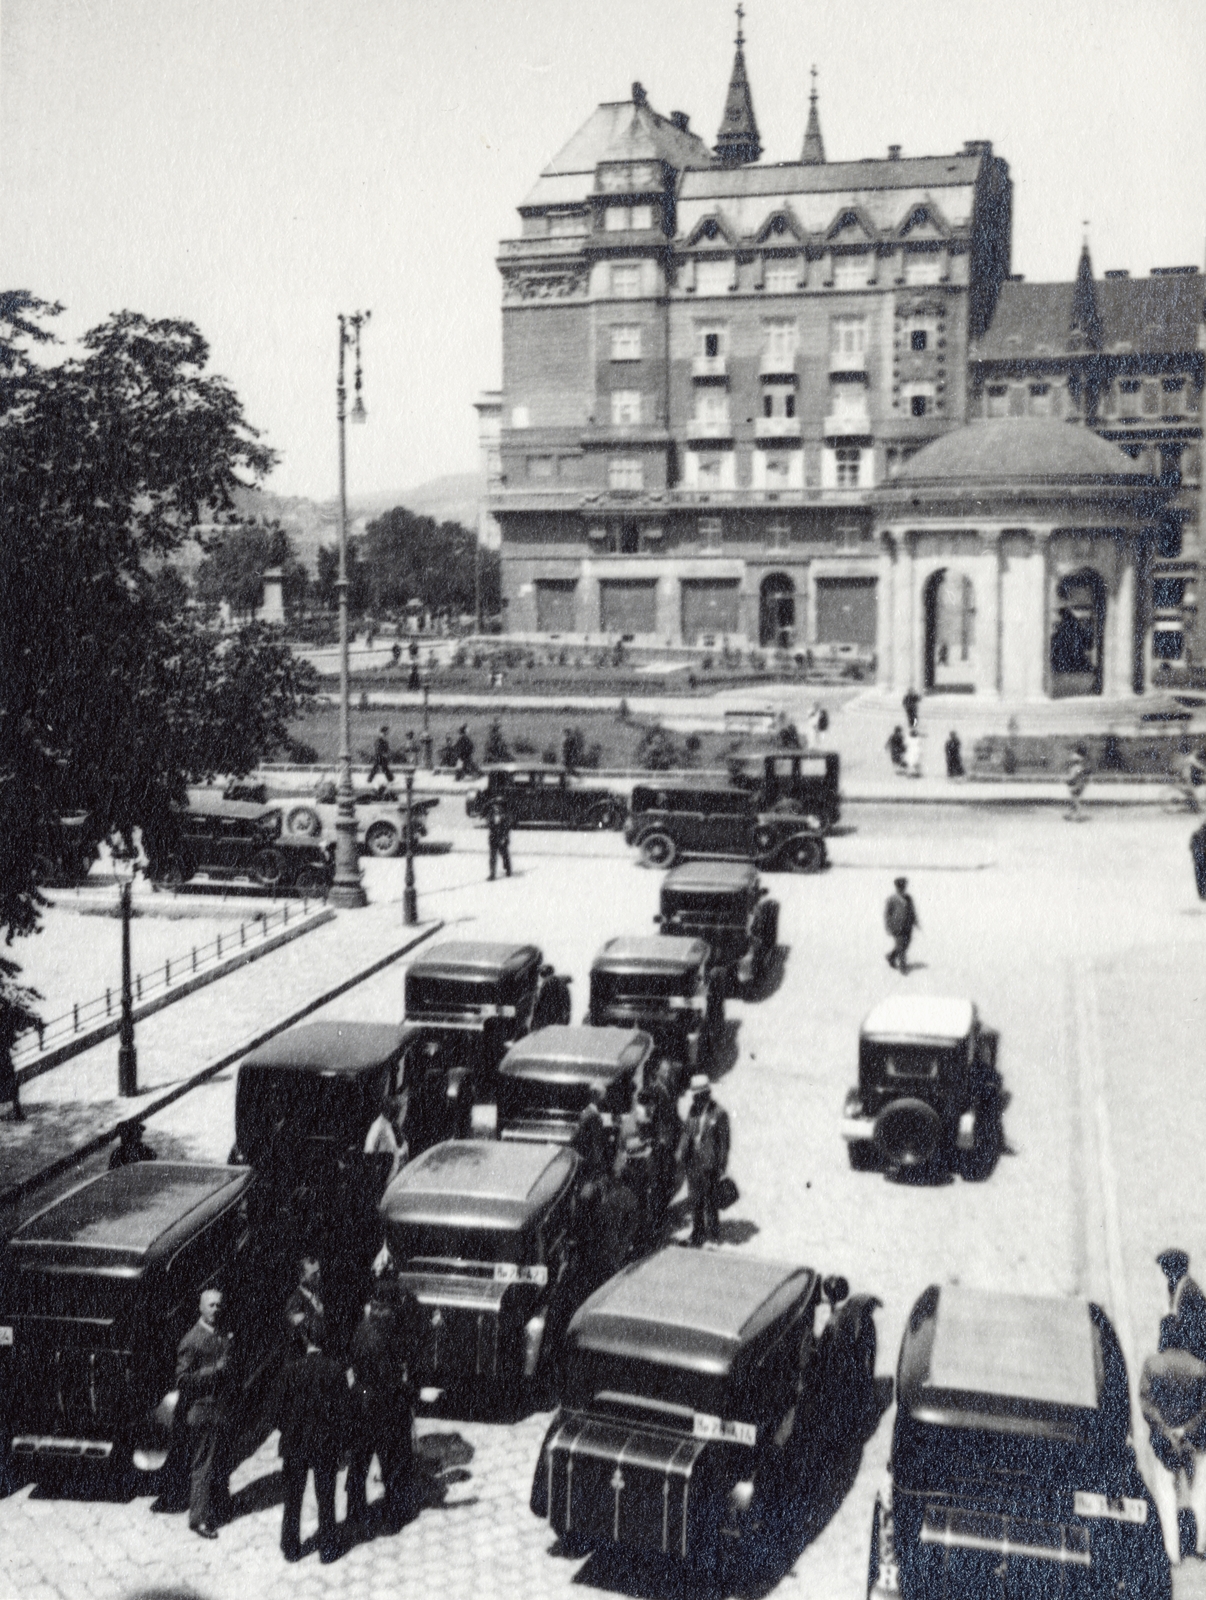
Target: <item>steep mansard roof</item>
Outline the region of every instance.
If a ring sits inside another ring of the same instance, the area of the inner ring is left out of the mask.
[[[712,155],[702,139],[654,111],[641,90],[634,100],[602,104],[545,168],[536,184],[521,205],[521,209],[583,201],[595,191],[596,168],[600,163],[646,161],[663,162],[678,171],[688,167],[711,166]]]
[[[1135,279],[1104,279],[1093,284],[1101,330],[1100,351],[1106,355],[1131,351],[1156,354],[1196,350],[1206,286],[1198,273]],[[1005,361],[1055,355],[1091,348],[1087,339],[1071,343],[1077,283],[1005,283],[1001,286],[991,325],[969,349],[970,360]]]

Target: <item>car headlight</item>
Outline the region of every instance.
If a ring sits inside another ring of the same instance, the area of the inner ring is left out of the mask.
[[[751,1506],[755,1490],[755,1486],[753,1480],[741,1480],[730,1489],[728,1499],[729,1508],[734,1517],[739,1517],[747,1514]]]

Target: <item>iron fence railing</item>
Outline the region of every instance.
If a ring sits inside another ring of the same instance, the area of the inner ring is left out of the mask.
[[[134,1006],[167,991],[265,941],[274,930],[285,930],[291,921],[309,916],[312,904],[304,900],[301,906],[290,904],[239,923],[237,927],[219,932],[215,939],[182,955],[171,956],[149,971],[136,973],[132,980]],[[121,1011],[121,983],[106,989],[103,995],[86,1001],[74,1002],[69,1010],[45,1022],[40,1035],[35,1032],[24,1035],[11,1054],[16,1067],[35,1061],[68,1040],[118,1018]]]

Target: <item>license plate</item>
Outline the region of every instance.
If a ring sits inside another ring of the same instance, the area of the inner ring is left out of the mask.
[[[522,1282],[542,1286],[546,1285],[548,1280],[548,1270],[546,1265],[519,1265],[512,1263],[494,1263],[493,1276],[495,1282]]]
[[[1146,1500],[1129,1497],[1112,1497],[1098,1493],[1076,1490],[1074,1497],[1074,1513],[1079,1516],[1110,1519],[1140,1525],[1147,1522],[1148,1508]]]
[[[10,1326],[6,1326],[0,1325],[0,1347],[11,1347],[14,1343],[14,1329]]]
[[[756,1445],[756,1426],[745,1422],[723,1419],[715,1415],[695,1413],[693,1419],[693,1435],[697,1438],[717,1440],[725,1440],[749,1446]]]

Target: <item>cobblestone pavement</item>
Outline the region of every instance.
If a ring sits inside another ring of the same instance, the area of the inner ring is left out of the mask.
[[[1194,896],[1183,821],[1153,813],[1100,816],[1078,827],[1048,815],[896,807],[850,809],[856,832],[832,842],[833,871],[815,878],[767,876],[782,909],[783,976],[759,1003],[730,1002],[730,1050],[717,1075],[717,1098],[732,1111],[739,1204],[725,1217],[723,1246],[806,1262],[880,1295],[878,1372],[888,1377],[911,1302],[930,1281],[1094,1295],[1111,1309],[1133,1370],[1153,1343],[1165,1292],[1153,1255],[1175,1242],[1206,1266],[1206,1223],[1185,1192],[1197,1170],[1206,1092],[1200,1070],[1206,912]],[[646,1597],[680,1593],[677,1574],[657,1564],[566,1558],[526,1505],[545,1414],[508,1426],[427,1414],[418,1420],[430,1502],[401,1534],[355,1548],[334,1565],[280,1563],[277,1465],[272,1438],[234,1476],[239,1515],[212,1545],[191,1537],[182,1518],[149,1516],[150,1492],[115,1501],[88,1487],[26,1486],[0,1504],[0,1594],[127,1600],[135,1596],[374,1595],[414,1584],[453,1600],[598,1592]],[[988,1181],[907,1188],[849,1170],[836,1127],[843,1095],[855,1072],[857,1023],[874,1002],[903,983],[923,992],[970,994],[1001,1038],[1006,1150]],[[516,835],[516,877],[485,886],[482,836],[465,832],[450,855],[421,863],[420,911],[447,919],[447,936],[531,937],[574,979],[574,1018],[584,1010],[590,958],[608,934],[651,927],[659,878],[636,867],[616,836]],[[849,1598],[864,1594],[870,1510],[887,1455],[892,1409],[863,1451],[842,1502],[819,1518],[789,1572],[752,1578],[742,1592]],[[160,1015],[167,1033],[139,1044],[166,1077],[275,1012],[311,939],[258,964],[259,995],[221,1007],[218,986]],[[224,1158],[232,1135],[233,1071],[170,1108],[148,1130],[194,1155]],[[922,919],[907,980],[887,971],[881,907],[893,874],[908,873]],[[341,938],[357,942],[399,912],[401,864],[368,863],[374,910],[340,916]],[[389,1020],[401,1014],[402,966],[389,968],[333,1003],[327,1014]],[[1206,1594],[1203,1564],[1189,1561],[1176,1570],[1177,1599]],[[86,1057],[66,1103],[89,1092]],[[95,1079],[113,1075],[111,1048]]]

